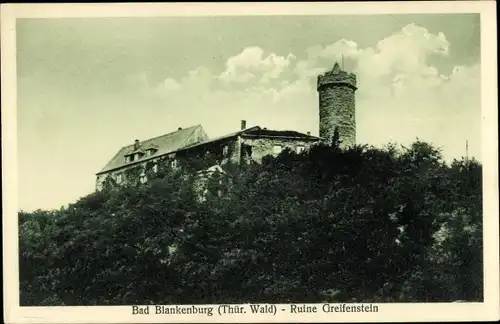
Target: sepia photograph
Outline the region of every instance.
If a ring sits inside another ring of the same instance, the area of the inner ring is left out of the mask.
[[[6,73],[11,70],[11,101],[2,102],[2,124],[12,125],[9,132],[2,126],[2,160],[7,159],[6,145],[16,154],[3,166],[4,226],[7,216],[13,227],[9,241],[16,280],[11,292],[18,308],[57,309],[78,306],[123,306],[122,315],[134,322],[191,321],[247,321],[278,320],[281,313],[291,322],[321,313],[322,319],[333,321],[332,313],[363,313],[365,322],[391,305],[482,305],[498,299],[498,287],[488,295],[485,280],[496,275],[490,286],[498,285],[498,261],[486,262],[498,248],[497,97],[485,102],[485,93],[496,95],[496,60],[494,51],[484,52],[484,16],[478,9],[456,12],[385,12],[357,15],[352,2],[345,13],[327,12],[297,13],[275,12],[207,14],[195,9],[196,14],[168,14],[168,8],[146,15],[71,15],[64,16],[20,15],[13,20],[8,44],[2,34],[2,85]],[[485,250],[488,218],[492,244]],[[40,322],[42,317],[31,316],[20,322]],[[12,67],[6,72],[5,59],[12,60]],[[16,185],[5,189],[9,178]],[[4,46],[13,46],[8,57]]]

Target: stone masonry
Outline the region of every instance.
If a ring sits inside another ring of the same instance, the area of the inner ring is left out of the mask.
[[[319,135],[327,142],[331,141],[336,127],[338,130],[342,147],[348,147],[356,144],[355,102],[356,78],[354,74],[346,72],[340,69],[337,62],[332,70],[318,76],[317,85],[317,90],[319,93],[319,112],[320,116]]]
[[[249,160],[252,160],[261,163],[263,158],[267,155],[272,155],[276,157],[277,153],[272,151],[274,146],[280,146],[282,150],[288,149],[297,153],[299,153],[298,146],[307,151],[314,142],[314,141],[301,140],[293,139],[277,138],[273,139],[265,138],[257,138],[255,139],[242,139],[242,145],[247,145],[252,148],[251,153]]]

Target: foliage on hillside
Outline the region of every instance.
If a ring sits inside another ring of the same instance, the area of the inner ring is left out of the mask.
[[[230,173],[230,190],[220,198],[216,193],[220,182],[215,178],[205,200],[199,201],[193,189],[194,172],[164,169],[148,174],[150,181],[145,185],[135,184],[118,190],[110,188],[89,195],[66,208],[56,211],[21,212],[19,216],[21,305],[89,305],[278,302],[303,302],[396,301],[400,302],[465,300],[481,301],[483,296],[482,265],[482,206],[481,165],[475,161],[461,160],[448,165],[443,162],[439,152],[426,143],[417,141],[411,147],[398,149],[391,144],[384,150],[361,146],[341,151],[336,144],[331,146],[319,145],[300,155],[286,150],[276,158],[268,158],[261,164],[248,165]]]

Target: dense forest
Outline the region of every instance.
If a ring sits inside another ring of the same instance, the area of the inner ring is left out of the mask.
[[[464,159],[445,164],[439,151],[428,144],[418,140],[409,147],[390,145],[383,149],[363,146],[340,150],[338,143],[318,145],[300,154],[285,150],[276,158],[267,158],[261,163],[229,168],[227,174],[216,173],[210,178],[208,191],[201,201],[194,188],[195,168],[159,168],[146,183],[116,188],[109,186],[59,210],[19,212],[20,266],[20,305],[99,305],[288,302],[396,302],[483,301],[482,224],[482,167],[477,161]]]

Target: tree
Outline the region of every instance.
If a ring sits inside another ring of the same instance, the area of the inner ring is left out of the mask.
[[[333,135],[331,141],[331,146],[334,148],[340,148],[340,147],[342,143],[342,139],[341,141],[339,132],[338,127],[335,127]]]
[[[268,157],[260,164],[247,164],[223,174],[216,172],[206,178],[206,198],[200,200],[195,188],[199,169],[211,165],[213,157],[192,161],[185,158],[177,169],[166,163],[160,163],[155,173],[150,165],[146,166],[147,183],[128,183],[122,187],[107,186],[104,190],[91,194],[59,211],[20,212],[20,277],[21,305],[90,305],[278,302],[422,301],[482,300],[482,220],[481,165],[476,161],[460,160],[448,165],[443,162],[439,150],[418,140],[409,147],[399,149],[393,144],[384,149],[359,145],[342,150],[335,144],[319,143],[302,155],[285,149],[277,158]]]

